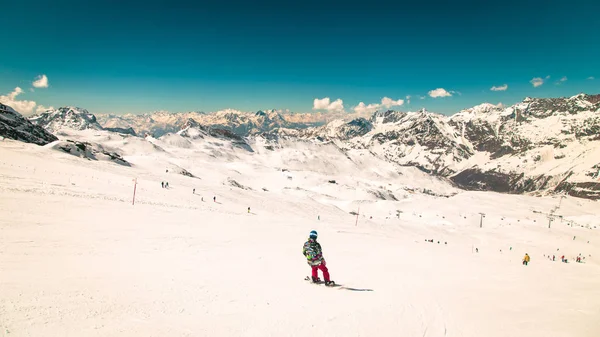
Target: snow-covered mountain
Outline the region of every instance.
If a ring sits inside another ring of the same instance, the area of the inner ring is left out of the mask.
[[[424,111],[406,113],[393,111],[377,112],[369,120],[359,119],[348,122],[338,120],[321,127],[298,130],[280,129],[261,135],[273,145],[284,139],[301,139],[336,144],[341,150],[366,149],[380,157],[397,164],[415,166],[426,172],[447,177],[462,188],[517,193],[538,191],[567,193],[581,197],[600,198],[600,111],[599,96],[581,94],[568,98],[539,99],[529,98],[510,107],[482,104],[449,117]]]
[[[0,103],[0,136],[3,137],[40,145],[44,145],[57,140],[57,137],[52,134],[41,127],[33,124],[9,106]]]
[[[131,114],[118,115],[106,114],[100,114],[96,115],[98,121],[104,128],[133,128],[138,135],[150,135],[157,138],[168,133],[178,132],[185,123],[191,118],[197,120],[205,114],[202,112],[172,113],[163,111],[159,111],[149,114],[141,114],[137,115]]]
[[[67,106],[69,107],[63,107],[53,110],[48,110],[40,114],[29,117],[29,120],[34,124],[42,127],[52,132],[57,132],[64,127],[75,130],[85,130],[87,129],[102,130],[103,128],[97,121],[95,116],[86,110],[81,108]]]
[[[29,117],[29,121],[38,126],[55,133],[59,132],[64,128],[72,130],[85,130],[89,129],[94,130],[104,130],[124,134],[135,136],[137,135],[134,129],[130,126],[116,127],[102,127],[98,122],[95,115],[89,112],[88,110],[76,107],[62,107],[55,110],[48,110],[43,113]]]
[[[228,141],[232,146],[242,148],[251,152],[253,151],[246,141],[246,139],[230,130],[219,126],[205,126],[191,118],[186,121],[181,130],[175,133],[168,133],[160,137],[159,139],[172,145],[186,148],[191,147],[191,141],[198,139],[203,139],[206,137],[211,137]]]
[[[135,115],[131,114],[119,115],[97,115],[98,122],[105,128],[126,128],[131,127],[141,134],[148,134],[154,137],[159,137],[168,133],[175,133],[182,129],[187,122],[191,119],[203,125],[225,130],[229,130],[239,135],[244,136],[258,134],[282,127],[291,128],[304,128],[323,124],[324,116],[317,114],[288,114],[275,110],[262,110],[255,112],[245,112],[229,109],[212,113],[196,112],[174,113],[161,111],[148,114]]]
[[[148,115],[105,116],[102,120],[105,130],[130,130],[129,134],[135,134],[132,128],[179,147],[189,146],[189,142],[206,136],[227,139],[235,146],[254,152],[253,146],[263,146],[268,149],[282,148],[294,142],[335,145],[340,151],[365,150],[382,159],[400,166],[414,166],[425,172],[448,179],[461,188],[514,193],[566,193],[576,196],[598,199],[600,194],[600,96],[580,94],[572,97],[544,99],[530,98],[508,107],[486,103],[447,116],[422,110],[414,112],[384,111],[374,113],[370,118],[358,118],[350,121],[339,119],[317,127],[310,124],[291,122],[288,114],[273,110],[251,113],[229,110],[208,114],[199,112],[181,113],[158,112]],[[32,122],[53,131],[65,127],[77,129],[103,129],[95,116],[81,108],[61,108],[31,118]]]

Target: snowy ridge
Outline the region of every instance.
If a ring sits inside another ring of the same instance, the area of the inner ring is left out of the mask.
[[[341,151],[364,150],[379,158],[399,166],[414,166],[427,173],[447,178],[461,188],[512,193],[564,193],[594,199],[599,198],[600,186],[598,168],[600,162],[595,158],[600,144],[600,95],[579,94],[573,97],[542,99],[528,97],[521,102],[509,107],[484,103],[449,116],[441,115],[424,110],[413,112],[385,111],[375,112],[369,119],[359,118],[351,120],[336,119],[322,126],[299,125],[285,119],[292,114],[271,110],[250,113],[229,109],[209,114],[194,112],[180,114],[164,112],[138,116],[109,116],[104,121],[106,129],[136,135],[128,121],[133,121],[142,128],[141,136],[149,134],[174,146],[191,149],[193,141],[207,136],[229,140],[235,145],[248,151],[257,151],[253,144],[264,144],[269,149],[280,149],[296,142],[307,142],[324,145],[333,144]],[[52,130],[64,128],[79,129],[102,129],[95,117],[84,109],[63,108],[31,118],[33,122]]]
[[[321,127],[298,130],[279,129],[262,136],[274,143],[280,139],[302,139],[323,142],[333,142],[343,150],[363,149],[396,164],[415,166],[426,172],[447,177],[462,188],[514,193],[535,192],[549,193],[558,192],[596,199],[600,197],[599,173],[597,168],[600,164],[597,154],[600,147],[600,99],[596,96],[582,94],[567,98],[545,99],[527,98],[522,102],[509,107],[485,103],[462,111],[449,117],[425,111],[409,112],[386,111],[374,113],[369,121],[359,119],[348,122],[338,120]]]
[[[0,103],[0,136],[6,138],[17,140],[30,143],[34,143],[38,145],[45,145],[58,139],[55,136],[41,127],[35,125],[21,115],[9,106]]]
[[[309,114],[285,114],[281,111],[273,110],[262,110],[255,112],[244,112],[232,109],[227,109],[208,114],[201,112],[172,113],[168,112],[157,112],[149,114],[135,115],[128,114],[119,116],[113,115],[97,115],[99,122],[105,127],[115,127],[124,128],[131,127],[141,134],[149,134],[156,138],[169,133],[178,132],[191,119],[205,126],[232,131],[237,134],[243,136],[251,135],[269,131],[277,128],[288,127],[303,128],[320,123],[314,121],[315,117]]]

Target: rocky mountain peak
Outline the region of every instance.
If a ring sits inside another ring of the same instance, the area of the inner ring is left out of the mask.
[[[96,117],[85,109],[68,106],[67,107],[63,107],[53,110],[47,110],[46,112],[32,116],[28,119],[34,124],[40,126],[48,130],[55,132],[64,127],[76,130],[83,130],[88,129],[103,130],[102,126],[97,122]]]

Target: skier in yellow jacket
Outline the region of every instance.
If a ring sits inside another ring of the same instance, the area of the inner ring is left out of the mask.
[[[523,265],[528,265],[528,264],[530,260],[530,256],[526,253],[523,259]]]

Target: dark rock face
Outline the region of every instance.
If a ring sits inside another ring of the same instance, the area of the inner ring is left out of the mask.
[[[237,134],[231,130],[218,127],[206,126],[201,124],[191,118],[187,120],[179,134],[184,137],[191,137],[190,133],[193,130],[195,130],[193,138],[204,138],[204,136],[211,136],[217,138],[226,139],[232,142],[232,145],[243,149],[250,152],[254,152],[250,145],[246,142],[245,138]]]
[[[33,125],[30,121],[22,116],[10,107],[0,103],[0,136],[11,139],[39,145],[45,145],[54,141],[58,140],[58,138],[40,126]]]
[[[596,200],[600,200],[600,182],[563,182],[557,186],[555,190],[558,192],[564,192],[571,196],[589,199]]]
[[[106,150],[101,145],[84,142],[68,140],[59,142],[52,146],[56,149],[61,150],[66,153],[82,158],[90,160],[98,160],[103,158],[124,166],[131,166],[131,164],[124,159],[120,154]]]
[[[131,127],[127,128],[104,128],[104,130],[113,132],[118,133],[125,134],[133,136],[137,136],[137,135],[133,128]]]
[[[340,137],[343,140],[351,139],[351,138],[364,136],[366,134],[371,131],[373,127],[371,123],[367,120],[363,118],[358,118],[360,119],[355,119],[348,123],[341,126],[339,131]]]
[[[483,172],[477,169],[467,169],[450,178],[456,185],[464,189],[471,190],[477,190],[492,191],[504,193],[512,192],[511,183],[511,178],[509,175],[493,171]]]

